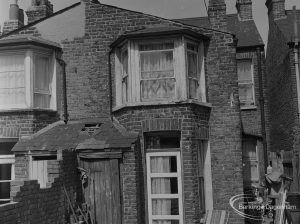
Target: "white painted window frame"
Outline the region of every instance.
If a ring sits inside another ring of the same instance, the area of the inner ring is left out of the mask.
[[[12,182],[15,178],[15,156],[13,155],[0,155],[0,164],[11,164],[11,179],[9,180],[0,180],[0,183],[8,183]],[[9,198],[7,199],[0,199],[0,202],[8,202],[12,199]]]
[[[182,190],[183,192],[182,185],[182,175],[181,160],[181,156],[180,152],[169,151],[167,152],[150,152],[146,153],[147,178],[147,192],[148,206],[148,210],[149,224],[152,224],[153,219],[154,220],[179,220],[179,224],[183,224],[183,205]],[[159,177],[177,177],[178,179],[178,194],[151,194],[151,178],[156,178]],[[170,199],[174,198],[178,199],[179,207],[179,215],[152,215],[152,199],[159,199],[161,198],[165,198],[163,199],[170,198]],[[164,157],[165,155],[165,157],[176,156],[177,166],[177,172],[175,173],[150,173],[150,158],[153,157]]]
[[[199,45],[199,53],[198,58],[199,68],[199,95],[201,95],[200,99],[193,99],[202,102],[206,103],[206,88],[205,69],[204,42],[182,35],[183,36],[160,39],[136,40],[129,40],[126,42],[121,44],[119,48],[116,48],[115,59],[115,69],[116,103],[116,107],[131,105],[138,105],[143,102],[150,103],[157,103],[166,104],[174,102],[188,100],[188,85],[187,62],[187,42],[193,43]],[[172,98],[160,100],[152,99],[154,100],[141,101],[141,78],[139,48],[139,44],[148,44],[162,43],[164,42],[173,42],[174,44],[173,56],[174,64],[175,90],[175,96]],[[128,75],[129,73],[128,82],[128,99],[127,103],[122,103],[122,67],[121,52],[124,45],[127,46],[128,54]]]
[[[1,106],[0,110],[32,109],[36,109],[57,110],[56,88],[57,78],[56,69],[57,71],[57,65],[55,57],[55,52],[41,48],[35,47],[37,48],[30,48],[26,50],[5,50],[0,53],[2,56],[9,55],[20,55],[24,56],[25,78],[25,100],[24,104],[18,105],[10,105],[7,107]],[[50,107],[48,108],[34,108],[33,96],[34,94],[34,56],[38,56],[49,57],[49,71],[52,78],[51,87],[50,85],[51,90]]]
[[[254,74],[254,68],[253,59],[251,58],[244,58],[242,59],[237,59],[237,64],[240,61],[249,61],[251,64],[251,82],[252,83],[248,82],[243,82],[239,80],[238,81],[238,85],[240,85],[238,86],[247,84],[250,85],[250,83],[252,86],[252,91],[253,101],[253,105],[247,105],[241,106],[241,109],[250,109],[254,107],[255,108],[256,108],[256,104],[255,91]]]

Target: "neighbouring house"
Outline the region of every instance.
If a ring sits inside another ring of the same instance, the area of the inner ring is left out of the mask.
[[[293,178],[293,182],[291,187],[291,191],[299,192],[300,188],[299,173],[299,117],[300,111],[299,60],[299,35],[300,25],[299,21],[300,17],[300,10],[285,10],[285,0],[269,0],[265,2],[268,9],[269,21],[269,26],[268,45],[266,59],[266,71],[268,82],[268,89],[270,125],[270,142],[271,156],[270,160],[273,161],[273,167],[278,169],[288,176]]]
[[[265,79],[264,74],[264,45],[252,20],[252,1],[237,1],[238,15],[227,15],[224,0],[209,0],[208,18],[196,18],[172,20],[103,4],[97,1],[85,0],[54,13],[53,6],[48,0],[42,1],[35,0],[27,11],[29,25],[23,25],[22,13],[17,4],[11,4],[9,21],[5,22],[0,42],[0,117],[1,167],[0,198],[6,204],[0,205],[0,223],[68,223],[72,209],[85,202],[90,212],[90,217],[99,224],[114,223],[184,224],[189,223],[202,223],[205,213],[212,210],[225,210],[229,223],[244,223],[244,219],[233,211],[229,204],[230,198],[261,182],[264,171],[264,151],[266,152],[266,126],[264,116]]]

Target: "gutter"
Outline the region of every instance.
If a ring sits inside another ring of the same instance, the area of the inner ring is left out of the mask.
[[[264,164],[265,172],[267,171],[268,163],[267,143],[266,136],[266,128],[265,115],[265,111],[264,107],[265,105],[264,103],[263,86],[262,70],[261,65],[262,67],[261,58],[261,48],[258,47],[256,51],[257,55],[258,70],[259,86],[259,100],[260,104],[261,120],[261,129],[263,144],[264,160]]]
[[[112,91],[113,93],[112,86],[112,71],[110,70],[112,70],[111,66],[112,68],[111,61],[111,57],[113,50],[111,47],[108,54],[108,66],[109,82],[109,100],[110,106],[109,110],[110,108],[109,114],[110,112],[109,116],[110,114],[111,121],[113,121],[112,109],[113,107],[113,100]]]
[[[298,119],[298,123],[300,123],[300,86],[299,68],[299,45],[298,32],[297,21],[296,6],[293,6],[294,22],[294,41],[293,45],[294,57],[294,61],[296,77],[297,90],[298,108],[298,113],[297,111]]]

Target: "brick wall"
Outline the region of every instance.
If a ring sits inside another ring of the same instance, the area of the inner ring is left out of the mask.
[[[293,145],[293,129],[297,121],[297,94],[296,79],[294,69],[292,52],[289,48],[283,34],[278,28],[271,16],[269,19],[269,31],[267,57],[266,63],[268,82],[269,108],[270,114],[270,133],[271,137],[270,142],[270,147],[271,151],[292,150]]]
[[[63,189],[64,184],[73,205],[77,202],[80,202],[81,192],[81,186],[80,179],[78,175],[76,154],[71,151],[64,151],[62,156],[63,160],[58,162],[52,161],[48,161],[48,168],[49,178],[52,183],[48,183],[46,188],[41,189],[37,181],[35,180],[22,180],[21,176],[18,176],[16,180],[11,183],[11,197],[13,202],[9,204],[0,205],[0,223],[3,224],[28,223],[32,224],[55,223],[69,223],[69,217],[71,212]],[[21,164],[25,164],[29,161],[20,156],[16,156],[16,168],[20,167]],[[24,179],[28,178],[25,174]]]
[[[45,127],[49,124],[53,123],[59,119],[57,112],[44,110],[14,110],[16,111],[12,111],[0,112],[0,133],[2,129],[3,134],[7,129],[13,128],[17,130],[19,135],[16,135],[12,136],[8,134],[2,136],[5,137],[20,137],[30,135],[36,132]],[[0,135],[1,137],[1,132]]]
[[[279,19],[284,18],[286,17],[285,8],[285,0],[267,0],[266,3],[267,9],[268,7],[268,12],[269,16],[273,16],[271,17],[275,19],[275,20]]]
[[[237,0],[237,1],[236,5],[239,17],[242,21],[247,20],[251,20],[253,19],[252,12],[252,0]]]

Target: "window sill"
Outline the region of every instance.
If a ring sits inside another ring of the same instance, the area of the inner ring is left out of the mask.
[[[42,112],[52,113],[56,113],[57,111],[58,110],[48,109],[32,108],[17,108],[15,109],[0,109],[0,114],[3,113],[26,113],[35,112],[39,112],[44,113]]]
[[[160,101],[142,102],[128,103],[121,106],[118,106],[113,108],[113,112],[115,112],[124,108],[131,107],[152,106],[156,106],[171,105],[178,105],[189,104],[193,104],[209,108],[212,108],[212,104],[211,103],[201,102],[196,100],[190,99],[189,100],[175,101]]]
[[[257,106],[244,106],[239,108],[242,110],[256,110],[257,108]]]

